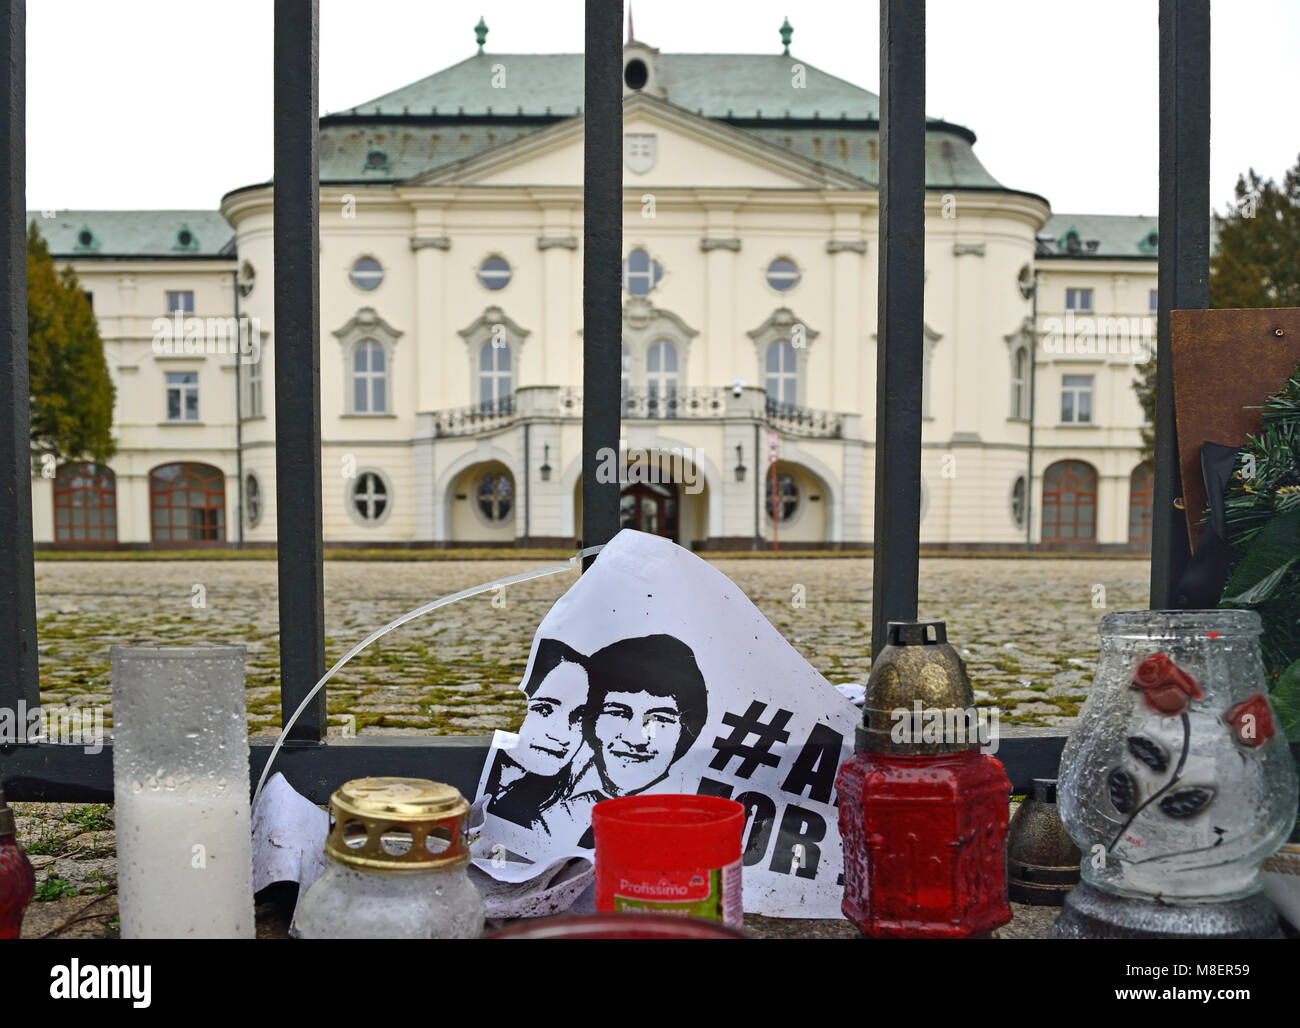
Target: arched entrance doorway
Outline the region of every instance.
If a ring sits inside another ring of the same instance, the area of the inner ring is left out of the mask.
[[[225,541],[225,504],[224,475],[217,467],[199,463],[173,463],[155,467],[150,474],[151,533],[153,543],[196,543]]]
[[[1090,463],[1077,460],[1063,460],[1050,465],[1044,472],[1042,488],[1042,541],[1058,543],[1090,542],[1096,539],[1098,472]]]
[[[622,488],[620,495],[620,528],[630,528],[650,534],[660,535],[675,541],[678,537],[678,498],[676,485],[639,483]]]

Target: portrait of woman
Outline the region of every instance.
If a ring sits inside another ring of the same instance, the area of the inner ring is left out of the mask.
[[[573,784],[573,763],[582,748],[582,714],[589,690],[585,657],[560,640],[542,639],[539,643],[531,674],[523,687],[529,702],[517,745],[509,751],[499,751],[485,791],[494,797],[486,809],[493,814],[521,826],[549,831],[543,812],[568,792]]]

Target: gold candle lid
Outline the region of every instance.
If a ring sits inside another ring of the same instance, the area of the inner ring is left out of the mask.
[[[470,805],[453,786],[425,779],[397,777],[369,777],[346,782],[331,797],[330,808],[333,824],[325,846],[326,854],[345,866],[367,871],[389,873],[417,872],[462,865],[470,860],[466,835]]]

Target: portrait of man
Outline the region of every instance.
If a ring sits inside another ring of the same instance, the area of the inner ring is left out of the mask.
[[[590,808],[603,799],[642,793],[666,779],[670,768],[699,736],[707,717],[707,686],[690,647],[672,635],[658,634],[620,640],[593,653],[588,659],[588,694],[582,718],[583,736],[591,757],[577,774],[570,794],[562,801],[569,816],[588,825],[579,845],[591,847]]]

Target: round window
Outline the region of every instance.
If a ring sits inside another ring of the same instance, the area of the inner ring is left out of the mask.
[[[486,288],[494,291],[502,289],[510,282],[512,275],[510,266],[506,260],[498,256],[493,256],[484,260],[479,267],[477,274],[479,282]]]
[[[375,289],[382,283],[384,276],[383,268],[377,260],[369,257],[365,257],[356,261],[352,267],[349,278],[353,285],[364,291],[371,291]]]
[[[352,500],[355,511],[361,521],[373,523],[381,520],[388,506],[387,488],[383,479],[374,472],[364,472],[355,479],[352,488]]]
[[[513,483],[509,475],[501,473],[490,473],[483,478],[478,487],[476,499],[480,512],[490,523],[504,523],[509,517],[513,508]]]
[[[625,66],[624,80],[629,89],[642,90],[648,81],[648,69],[643,60],[633,59]]]
[[[1023,527],[1025,523],[1026,509],[1026,481],[1024,476],[1020,476],[1015,479],[1010,498],[1010,506],[1013,523],[1018,527]]]
[[[800,279],[799,270],[793,262],[787,259],[780,258],[771,262],[766,273],[767,284],[778,291],[786,291],[797,285]]]
[[[782,522],[788,521],[793,515],[799,503],[799,489],[794,477],[786,473],[778,473],[774,490],[771,472],[769,472],[765,489],[765,505],[769,521],[772,517],[775,497],[775,507]]]
[[[646,251],[639,249],[633,249],[623,263],[623,287],[631,295],[648,295],[661,279],[663,274],[661,265],[652,259]]]
[[[251,473],[246,476],[244,493],[245,513],[247,522],[250,527],[256,526],[260,520],[262,511],[259,480]]]

